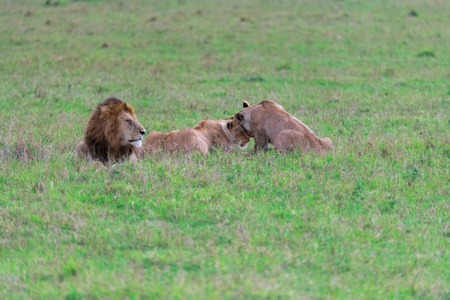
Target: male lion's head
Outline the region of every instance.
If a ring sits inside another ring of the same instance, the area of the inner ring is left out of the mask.
[[[93,156],[101,160],[108,161],[108,157],[118,159],[131,154],[136,147],[141,147],[143,135],[146,131],[138,121],[133,109],[128,103],[116,98],[108,98],[95,109],[88,123],[85,134],[85,142]]]
[[[226,119],[228,129],[231,134],[232,137],[229,143],[236,144],[241,148],[243,149],[246,147],[252,136],[250,132],[246,130],[243,126],[238,123],[235,117],[231,117],[231,118]]]

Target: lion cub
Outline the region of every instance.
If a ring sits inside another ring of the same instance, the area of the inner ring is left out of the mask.
[[[320,138],[314,134],[314,132],[303,123],[290,114],[282,107],[273,101],[268,100],[264,100],[254,106],[245,101],[243,103],[243,109],[235,115],[236,120],[247,130],[254,136],[256,150],[267,150],[269,142],[273,145],[276,151],[283,153],[292,151],[296,149],[303,151],[313,150],[320,153],[331,148],[332,143],[328,137]]]
[[[251,137],[250,133],[243,128],[232,116],[231,118],[218,120],[203,120],[192,128],[186,128],[181,130],[165,133],[155,132],[151,132],[144,142],[143,148],[147,153],[160,151],[169,152],[175,152],[180,151],[184,153],[190,153],[195,150],[199,151],[206,155],[212,147],[220,147],[227,151],[231,146],[236,144],[243,148],[245,148]]]

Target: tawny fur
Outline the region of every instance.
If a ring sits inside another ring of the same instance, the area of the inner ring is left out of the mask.
[[[290,114],[282,107],[274,102],[269,100],[264,100],[255,105],[250,105],[246,102],[243,103],[243,109],[234,116],[242,126],[252,134],[255,140],[255,150],[268,150],[268,143],[273,144],[276,151],[283,153],[298,149],[302,151],[313,150],[320,153],[331,148],[331,140],[328,138],[320,138],[307,126]]]
[[[145,141],[143,146],[145,151],[149,153],[161,151],[168,152],[174,152],[179,151],[185,153],[190,153],[197,150],[202,153],[207,154],[212,147],[220,147],[226,151],[232,145],[237,144],[241,147],[245,147],[249,141],[251,136],[243,127],[238,124],[234,118],[219,120],[204,120],[192,128],[187,128],[180,130],[167,133],[151,132]]]
[[[143,126],[139,123],[132,107],[122,100],[115,98],[108,98],[103,103],[99,104],[92,114],[89,120],[86,128],[84,141],[79,144],[76,150],[79,156],[105,163],[112,161],[120,161],[127,157],[134,161],[139,157],[135,154],[139,149],[141,144],[142,136],[145,132]]]

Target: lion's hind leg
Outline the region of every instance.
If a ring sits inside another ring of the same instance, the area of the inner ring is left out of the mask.
[[[331,150],[332,148],[332,143],[330,139],[331,138],[325,137],[323,138],[319,138],[319,141],[322,146],[323,149],[326,150]]]
[[[296,149],[300,149],[303,150],[306,146],[305,144],[306,140],[306,136],[301,132],[296,130],[284,129],[278,134],[274,140],[273,145],[276,151],[282,153],[292,152]]]

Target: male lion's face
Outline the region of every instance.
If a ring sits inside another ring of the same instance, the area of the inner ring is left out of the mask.
[[[126,111],[122,111],[117,118],[120,123],[120,127],[122,132],[121,144],[125,146],[131,145],[135,147],[140,147],[142,144],[142,140],[144,133],[145,135],[145,130],[143,126],[139,123],[136,117],[130,113]]]
[[[227,123],[227,126],[233,138],[233,143],[239,145],[240,148],[243,149],[246,147],[252,136],[250,132],[248,131],[233,118],[232,119],[232,120]]]

